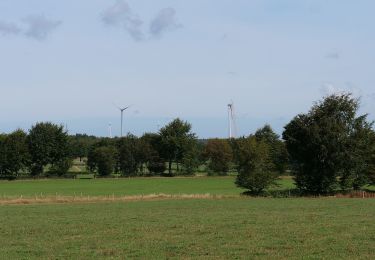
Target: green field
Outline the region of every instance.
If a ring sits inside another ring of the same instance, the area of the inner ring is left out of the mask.
[[[202,194],[225,195],[239,195],[243,190],[235,186],[234,181],[234,177],[190,177],[184,178],[180,177],[178,178],[136,178],[114,179],[71,180],[73,179],[61,180],[52,180],[48,179],[44,180],[8,181],[4,181],[0,182],[0,197],[10,197],[14,196],[33,197],[36,195],[51,196],[59,195],[66,196],[80,196],[81,194],[85,196],[104,196],[113,195],[117,196],[130,195],[142,195],[163,193],[168,194]],[[285,179],[278,181],[283,188],[294,188],[292,179]]]
[[[1,235],[0,259],[99,259],[108,258],[119,259],[130,258],[157,259],[174,258],[249,259],[253,258],[282,259],[299,259],[303,258],[316,259],[375,259],[375,200],[362,199],[257,199],[187,200],[144,201],[121,203],[66,204],[36,205],[16,205],[0,207]]]
[[[126,258],[157,259],[173,258],[228,259],[250,259],[257,258],[276,259],[298,259],[302,258],[317,259],[327,258],[338,259],[375,259],[375,199],[355,199],[321,198],[317,199],[299,198],[280,199],[239,197],[242,190],[234,186],[234,177],[192,177],[190,178],[140,178],[118,179],[0,181],[1,201],[14,197],[32,198],[41,194],[46,197],[58,195],[63,196],[107,196],[112,195],[117,196],[159,194],[206,194],[232,196],[234,198],[186,199],[144,199],[137,201],[115,201],[101,202],[93,200],[89,203],[79,200],[74,203],[57,204],[52,201],[42,204],[21,205],[17,204],[0,206],[0,244],[0,259],[122,259]],[[282,190],[294,188],[292,179],[284,178],[279,181],[279,186],[271,188]]]

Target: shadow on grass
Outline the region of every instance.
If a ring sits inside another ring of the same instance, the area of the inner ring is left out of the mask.
[[[241,193],[241,196],[258,197],[284,198],[294,198],[303,197],[312,198],[327,197],[350,198],[375,198],[375,191],[370,189],[356,190],[339,190],[334,192],[322,194],[314,194],[305,192],[298,189],[286,189],[282,190],[271,190],[263,191],[259,193],[248,191]]]

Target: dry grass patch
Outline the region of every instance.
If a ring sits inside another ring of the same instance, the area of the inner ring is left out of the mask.
[[[60,195],[54,196],[36,196],[33,198],[13,197],[4,198],[0,199],[0,205],[8,205],[31,204],[45,204],[68,203],[84,203],[107,202],[116,202],[139,201],[162,200],[177,200],[200,199],[221,199],[238,198],[241,196],[231,195],[223,195],[201,194],[165,194],[162,193],[158,194],[139,195],[123,196],[61,196]]]

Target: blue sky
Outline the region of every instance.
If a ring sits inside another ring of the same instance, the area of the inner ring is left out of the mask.
[[[191,122],[194,130],[200,137],[222,137],[227,135],[226,106],[232,99],[235,104],[239,134],[247,135],[266,123],[270,123],[280,134],[283,126],[298,113],[306,112],[314,101],[327,94],[342,91],[350,91],[361,97],[362,105],[361,111],[369,114],[370,119],[375,119],[375,75],[375,30],[374,1],[327,0],[151,0],[122,1],[110,0],[68,0],[62,1],[40,0],[0,0],[0,132],[9,132],[19,127],[27,129],[37,121],[51,121],[68,125],[70,133],[85,133],[105,136],[108,132],[108,123],[112,122],[114,134],[119,134],[119,113],[113,104],[123,105],[134,104],[126,114],[124,130],[139,134],[149,131],[154,131],[173,118],[180,117]]]

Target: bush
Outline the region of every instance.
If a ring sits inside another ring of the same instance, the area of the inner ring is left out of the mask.
[[[277,174],[273,173],[274,165],[272,162],[269,146],[263,141],[257,141],[255,137],[251,136],[251,137],[242,139],[238,141],[237,146],[237,158],[236,158],[238,165],[238,174],[235,182],[237,186],[247,189],[253,194],[259,194],[271,185],[274,184],[277,178]]]

